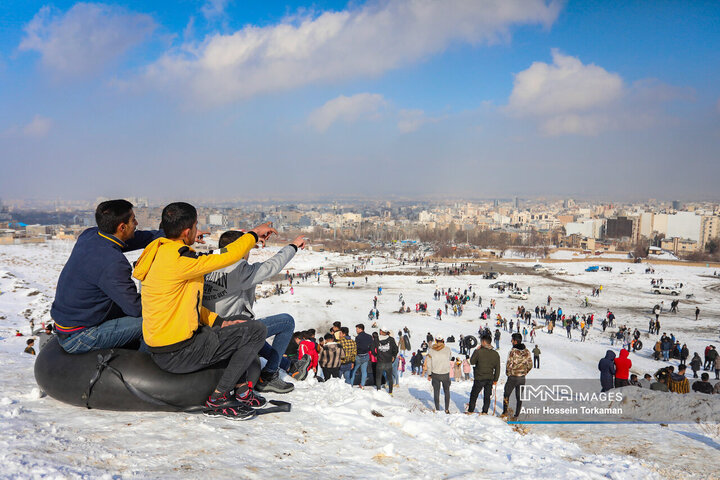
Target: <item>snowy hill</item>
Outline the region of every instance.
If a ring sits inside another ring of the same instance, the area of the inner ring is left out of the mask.
[[[27,336],[31,317],[37,326],[48,319],[56,280],[73,244],[54,241],[44,245],[0,246],[0,387],[0,478],[52,477],[69,478],[195,478],[201,475],[222,478],[266,478],[315,476],[322,478],[659,478],[682,471],[685,478],[720,478],[720,427],[716,424],[634,425],[509,425],[495,416],[462,415],[472,381],[453,382],[450,415],[432,412],[432,390],[427,379],[410,375],[409,367],[392,397],[383,391],[353,389],[336,379],[321,384],[313,379],[298,383],[292,394],[271,396],[293,402],[293,412],[263,416],[249,422],[236,423],[189,414],[107,412],[71,407],[41,395],[32,376],[34,357],[22,353],[27,337],[14,337],[17,328]],[[434,277],[438,284],[417,284],[418,276],[405,274],[345,278],[337,272],[337,285],[331,289],[326,278],[294,284],[294,293],[259,299],[255,309],[258,316],[286,311],[295,317],[298,328],[314,328],[323,333],[336,319],[349,326],[368,322],[367,315],[378,286],[384,287],[377,306],[381,313],[378,324],[395,332],[407,325],[416,348],[427,332],[443,336],[478,333],[480,306],[467,304],[463,317],[444,315],[441,322],[428,314],[397,314],[399,293],[411,307],[418,301],[428,302],[430,313],[444,305],[431,297],[436,288],[469,288],[483,297],[483,305],[496,298],[496,311],[510,319],[520,303],[529,308],[544,304],[548,295],[568,313],[594,313],[601,318],[611,308],[620,323],[641,329],[647,348],[632,355],[634,374],[653,373],[661,364],[650,357],[653,340],[646,336],[651,307],[662,300],[669,309],[670,298],[649,294],[649,278],[642,265],[631,265],[637,275],[621,275],[620,264],[615,272],[584,272],[585,263],[553,263],[568,270],[568,277],[517,273],[500,277],[532,289],[529,300],[513,300],[488,287],[492,281],[475,276]],[[707,343],[719,345],[717,331],[720,314],[720,280],[705,268],[661,265],[652,276],[670,284],[682,282],[691,299],[682,298],[678,315],[661,315],[662,331],[673,332],[692,351],[702,352]],[[597,363],[611,344],[597,321],[586,342],[570,340],[558,328],[554,335],[539,333],[537,341],[543,351],[541,369],[530,372],[532,378],[597,378]],[[301,251],[288,267],[294,272],[349,267],[357,263],[352,256]],[[375,271],[412,271],[413,267],[379,257],[368,268]],[[603,293],[587,307],[580,306],[592,287],[603,285]],[[509,335],[503,331],[500,352],[503,366],[509,350]],[[273,248],[253,253],[256,259],[267,258]],[[661,409],[663,398],[643,399]],[[501,409],[502,374],[496,401]],[[702,310],[699,322],[693,318],[696,305]],[[348,279],[356,281],[356,288],[346,288]]]

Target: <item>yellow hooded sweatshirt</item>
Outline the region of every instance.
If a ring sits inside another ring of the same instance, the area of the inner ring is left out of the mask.
[[[213,271],[232,265],[242,259],[256,244],[257,236],[251,232],[244,235],[221,250],[220,254],[199,254],[179,240],[172,240],[165,238],[158,238],[147,246],[136,263],[133,276],[141,282],[141,296],[143,320],[143,338],[149,347],[163,347],[173,345],[191,338],[200,324],[212,326],[218,315],[202,307],[204,275]]]

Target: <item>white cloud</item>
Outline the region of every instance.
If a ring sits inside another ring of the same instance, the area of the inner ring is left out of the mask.
[[[552,50],[553,63],[534,62],[530,67],[516,75],[508,104],[502,110],[511,116],[530,119],[537,122],[539,130],[544,134],[552,136],[569,134],[594,135],[611,130],[648,128],[669,118],[659,109],[662,104],[673,101],[693,101],[695,93],[693,89],[671,86],[654,79],[639,80],[628,86],[620,76],[594,64],[584,64],[577,58]]]
[[[22,126],[15,126],[10,128],[3,133],[3,136],[8,137],[40,138],[46,136],[49,132],[54,122],[49,118],[39,115],[35,115],[31,121],[27,124]]]
[[[386,101],[381,94],[361,93],[348,97],[342,95],[327,102],[322,106],[310,113],[307,120],[309,125],[320,132],[324,132],[334,123],[341,121],[348,123],[352,123],[361,118],[376,118],[379,114],[380,109],[386,105]]]
[[[180,49],[168,53],[148,67],[139,83],[192,98],[201,103],[222,104],[264,93],[362,76],[373,76],[443,51],[452,43],[480,44],[497,42],[509,37],[509,28],[514,25],[527,24],[551,25],[557,17],[562,2],[539,0],[491,0],[482,2],[462,0],[398,0],[377,2],[337,12],[326,12],[316,16],[292,17],[278,24],[265,27],[247,26],[231,34],[211,34],[199,43],[183,45]]]
[[[423,110],[417,109],[403,109],[398,112],[398,122],[397,127],[401,133],[408,133],[416,131],[424,125],[431,123],[436,123],[444,119],[445,117],[428,117]]]
[[[201,8],[201,11],[206,19],[211,19],[223,16],[225,14],[225,10],[227,6],[231,0],[206,0],[206,1]]]
[[[578,59],[552,50],[553,63],[534,62],[530,67],[515,76],[514,85],[506,111],[514,116],[536,118],[540,123],[540,129],[545,133],[551,135],[566,134],[595,134],[607,128],[610,119],[601,111],[624,95],[624,84],[621,77],[593,64],[584,64]]]
[[[131,12],[119,7],[101,4],[76,3],[71,9],[64,13],[47,6],[43,7],[25,27],[25,36],[19,46],[21,51],[36,51],[40,53],[42,64],[49,69],[64,76],[77,76],[96,72],[120,56],[129,49],[145,40],[154,30],[156,25],[150,16]]]

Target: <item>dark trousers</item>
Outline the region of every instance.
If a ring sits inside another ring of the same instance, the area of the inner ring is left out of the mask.
[[[445,410],[449,410],[450,398],[450,379],[449,374],[437,374],[433,373],[431,376],[431,381],[433,389],[435,409],[440,411],[440,405],[439,401],[440,395],[440,387],[442,386],[444,393],[444,398]]]
[[[334,367],[336,368],[328,367],[322,367],[323,372],[326,380],[330,378],[340,378],[340,367]]]
[[[510,397],[514,389],[516,400],[516,405],[515,416],[519,415],[522,405],[520,396],[521,396],[520,386],[525,384],[525,376],[508,376],[504,389],[503,408],[503,414],[507,413],[509,405]]]
[[[621,388],[629,385],[629,380],[627,379],[621,379],[615,378],[614,384],[615,386],[615,388]]]
[[[540,368],[540,357],[538,356],[534,356],[534,368]]]
[[[182,374],[196,371],[228,359],[228,364],[224,371],[216,388],[220,392],[230,392],[244,375],[252,361],[256,358],[265,341],[267,329],[263,323],[253,320],[222,328],[218,327],[201,326],[196,332],[189,343],[176,351],[161,353],[151,350],[152,358],[159,367],[167,372]],[[220,319],[215,323],[221,323]]]
[[[483,404],[482,413],[488,413],[491,398],[493,382],[490,378],[485,380],[474,380],[470,396],[468,412],[474,412],[478,396],[481,390],[483,391]]]
[[[383,372],[386,374],[388,381],[387,381],[389,393],[392,393],[394,381],[393,380],[393,368],[392,363],[379,363],[379,361],[376,365],[375,380],[377,390],[380,390],[381,384],[382,384]]]

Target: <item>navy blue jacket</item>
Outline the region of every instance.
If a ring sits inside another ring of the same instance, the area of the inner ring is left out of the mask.
[[[368,334],[363,331],[358,334],[355,340],[357,347],[357,355],[364,354],[368,354],[373,347],[374,341],[371,335]]]
[[[155,239],[163,235],[163,231],[136,231],[134,238],[125,243],[111,235],[100,232],[96,226],[86,230],[80,235],[74,248],[58,279],[56,295],[50,312],[59,333],[71,334],[90,326],[96,326],[108,320],[125,316],[142,317],[140,294],[131,278],[132,268],[123,252],[142,249]]]
[[[615,365],[614,360],[616,356],[612,350],[607,350],[605,357],[599,361],[598,368],[600,372],[600,379],[603,393],[613,388],[613,380],[615,373]]]

